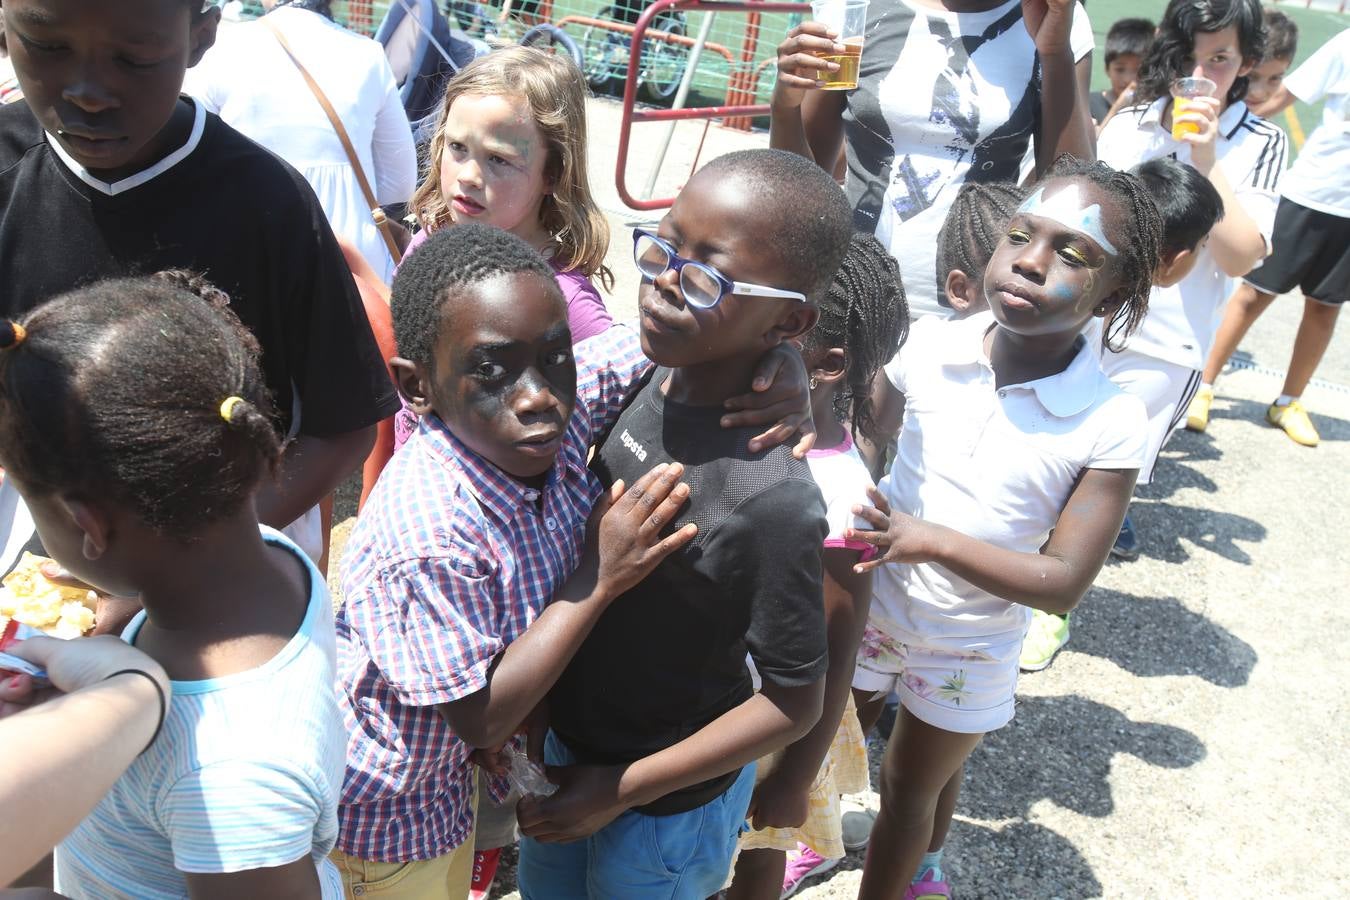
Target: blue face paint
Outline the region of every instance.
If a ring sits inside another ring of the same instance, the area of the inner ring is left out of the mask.
[[[1058,284],[1052,290],[1052,296],[1059,300],[1070,301],[1075,297],[1073,288],[1067,284]]]
[[[1102,226],[1103,218],[1100,204],[1084,205],[1079,196],[1079,185],[1071,182],[1048,200],[1044,197],[1044,187],[1038,188],[1019,208],[1020,213],[1046,218],[1091,237],[1108,255],[1118,255],[1118,250],[1106,237]]]

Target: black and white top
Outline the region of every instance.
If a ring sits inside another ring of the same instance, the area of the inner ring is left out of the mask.
[[[669,370],[658,370],[617,421],[591,465],[607,486],[619,478],[631,485],[658,464],[679,461],[685,466],[683,481],[690,486],[689,500],[671,527],[695,521],[699,532],[690,544],[663,560],[650,575],[607,608],[549,696],[551,726],[581,763],[615,764],[636,761],[682,741],[753,695],[746,650],[765,682],[787,687],[811,684],[823,677],[828,663],[824,621],[822,556],[827,530],[825,506],[807,463],[794,458],[786,445],[752,454],[745,448],[758,429],[723,429],[720,407],[692,407],[665,399],[660,387]],[[723,793],[737,776],[735,772],[682,789],[639,809],[649,815],[668,815],[697,808]]]
[[[309,185],[289,166],[196,105],[195,124],[186,143],[149,168],[110,184],[78,165],[41,127],[25,103],[0,107],[0,300],[0,316],[17,317],[54,296],[104,278],[148,274],[167,269],[186,269],[201,273],[230,296],[231,308],[260,341],[265,380],[278,410],[280,430],[326,437],[361,430],[398,411],[398,401],[353,281],[327,221]]]
[[[844,117],[848,160],[847,192],[855,210],[855,227],[874,233],[899,261],[912,314],[949,313],[937,287],[947,273],[936,273],[936,237],[959,188],[967,178],[980,181],[1015,180],[1040,121],[1040,68],[1034,42],[1023,23],[1020,0],[1010,0],[987,12],[954,14],[922,7],[911,0],[874,0],[869,9],[858,89],[847,95]],[[1089,19],[1081,4],[1076,4],[1070,38],[1075,61],[1088,56],[1094,45]]]

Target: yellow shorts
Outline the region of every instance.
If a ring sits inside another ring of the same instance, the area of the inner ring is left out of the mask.
[[[795,850],[800,841],[824,858],[841,858],[846,855],[842,840],[840,796],[864,791],[869,788],[869,770],[865,737],[859,723],[855,705],[850,694],[832,745],[810,790],[808,817],[800,828],[771,828],[746,832],[740,837],[739,851],[759,849]],[[757,780],[763,780],[775,767],[784,751],[778,751],[758,760]]]
[[[437,858],[407,862],[377,862],[350,856],[335,848],[329,855],[341,875],[345,896],[350,900],[363,900],[376,897],[386,900],[461,900],[468,897],[472,879],[476,825],[460,846]]]

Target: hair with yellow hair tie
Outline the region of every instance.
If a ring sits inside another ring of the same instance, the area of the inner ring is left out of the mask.
[[[230,396],[223,401],[220,406],[220,414],[227,424],[233,424],[233,415],[236,408],[245,401],[240,396]]]
[[[22,343],[27,336],[27,332],[23,325],[9,320],[0,320],[0,350],[11,349]]]

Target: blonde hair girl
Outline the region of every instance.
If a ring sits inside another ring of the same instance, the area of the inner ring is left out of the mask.
[[[498,50],[469,64],[448,83],[440,117],[429,149],[430,173],[412,198],[412,210],[427,231],[470,220],[495,225],[524,238],[551,259],[559,275],[577,273],[587,279],[596,275],[608,291],[614,278],[603,263],[609,240],[608,226],[591,194],[586,169],[586,118],[584,77],[568,59],[531,48],[520,47]]]

